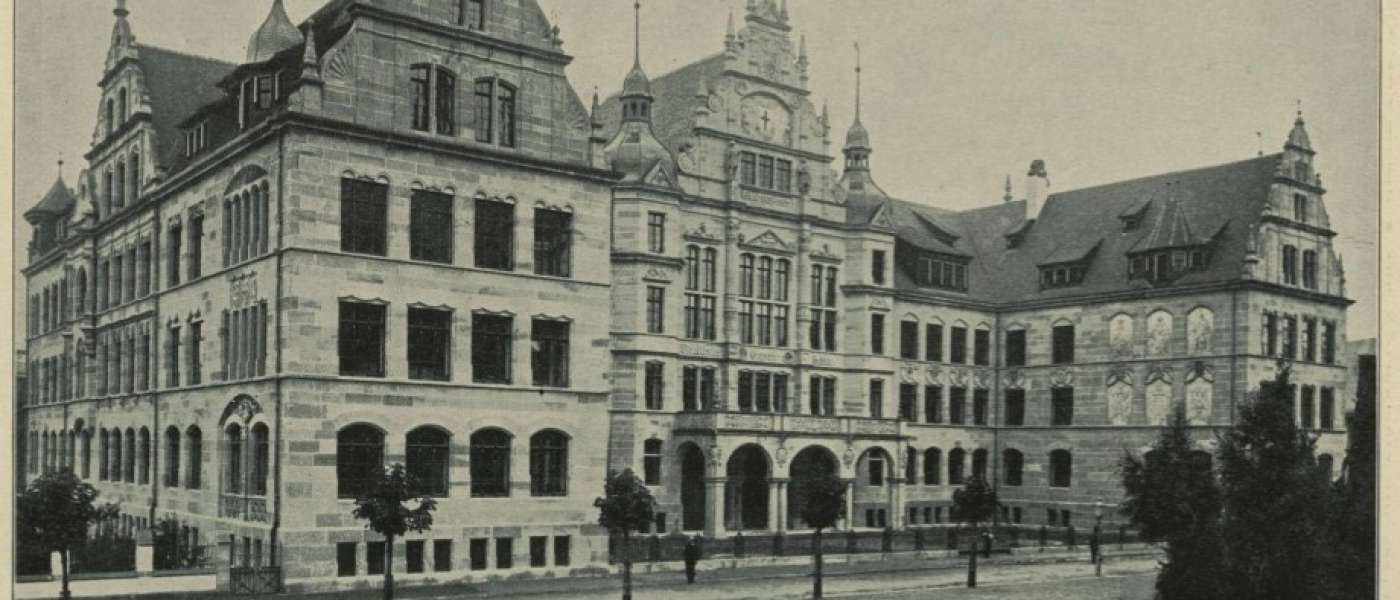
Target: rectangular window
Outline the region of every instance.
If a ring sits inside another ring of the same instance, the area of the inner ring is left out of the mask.
[[[499,537],[495,538],[496,546],[496,569],[508,569],[512,568],[513,550],[513,538]]]
[[[474,88],[476,141],[490,144],[493,140],[493,118],[492,105],[494,80],[488,79],[476,81]]]
[[[447,572],[452,570],[452,540],[448,539],[440,539],[433,542],[433,553],[434,571],[439,572]]]
[[[511,361],[512,317],[505,316],[474,313],[472,319],[472,357],[473,381],[481,383],[511,383]]]
[[[1330,430],[1334,429],[1335,399],[1335,390],[1330,387],[1323,387],[1320,392],[1319,415],[1319,428],[1323,430]]]
[[[1300,404],[1300,428],[1306,431],[1314,429],[1315,413],[1315,386],[1305,385],[1301,387]]]
[[[917,422],[917,416],[918,388],[917,384],[900,383],[900,409],[899,418],[904,421],[913,422]]]
[[[765,189],[774,189],[774,158],[770,156],[760,156],[758,162],[759,177],[758,178],[758,186]]]
[[[384,377],[384,362],[385,306],[381,305],[342,301],[339,305],[339,334],[338,345],[340,374],[344,375],[370,377]]]
[[[189,225],[189,239],[188,280],[193,281],[201,276],[202,268],[202,257],[203,225],[204,219],[202,214],[191,214],[188,221]]]
[[[1068,426],[1073,424],[1074,408],[1074,389],[1069,387],[1052,388],[1052,420],[1051,425],[1056,426]]]
[[[1006,333],[1006,366],[1026,366],[1026,334],[1025,330],[1013,330]]]
[[[976,388],[973,392],[973,424],[983,426],[987,425],[988,421],[989,403],[989,390],[984,388]]]
[[[410,379],[445,381],[450,379],[450,348],[452,313],[448,310],[410,307],[408,313],[408,362]]]
[[[1326,321],[1323,327],[1322,354],[1322,362],[1326,364],[1335,364],[1336,360],[1336,326],[1334,322]]]
[[[775,187],[776,191],[787,193],[792,192],[791,175],[792,170],[791,161],[783,159],[776,160]]]
[[[918,323],[913,321],[902,321],[900,333],[900,354],[902,359],[914,360],[918,360],[919,332]]]
[[[749,152],[741,152],[740,157],[740,175],[742,184],[751,186],[756,184],[756,154]]]
[[[1300,223],[1307,223],[1307,203],[1308,197],[1304,194],[1294,194],[1294,220]]]
[[[425,570],[425,541],[421,540],[409,540],[405,542],[405,551],[406,571],[409,573],[423,573]]]
[[[1304,317],[1303,322],[1304,322],[1302,360],[1309,362],[1315,362],[1317,359],[1317,322],[1315,318],[1309,317]]]
[[[357,548],[358,544],[353,542],[336,543],[337,565],[337,575],[342,577],[355,576],[357,569]]]
[[[570,324],[565,322],[541,319],[533,319],[531,337],[532,347],[532,379],[534,385],[550,387],[568,387],[569,341]]]
[[[412,128],[421,131],[429,131],[431,123],[430,118],[430,77],[431,69],[430,65],[416,65],[411,68],[411,84],[413,113]]]
[[[871,271],[873,285],[884,285],[885,281],[885,251],[881,250],[873,250],[871,257]]]
[[[1282,356],[1290,360],[1296,359],[1297,349],[1297,317],[1292,315],[1286,315],[1282,320]]]
[[[684,366],[683,370],[682,393],[682,410],[686,412],[694,412],[700,410],[699,391],[699,367],[689,366]]]
[[[559,277],[569,277],[571,270],[571,252],[572,214],[562,211],[536,208],[534,230],[535,274]]]
[[[1052,364],[1066,364],[1074,362],[1075,336],[1075,329],[1073,325],[1056,325],[1052,331]]]
[[[871,329],[870,333],[871,347],[871,354],[880,355],[884,353],[884,314],[871,314]]]
[[[925,360],[932,362],[941,362],[943,357],[942,349],[943,331],[943,326],[939,324],[929,324],[925,326]]]
[[[1005,395],[1005,414],[1004,418],[1006,426],[1020,426],[1024,425],[1025,410],[1025,389],[1006,389],[1004,393]]]
[[[570,536],[554,536],[554,566],[567,566],[571,564],[570,540]]]
[[[659,334],[664,333],[664,306],[665,288],[656,286],[648,286],[646,299],[647,333]]]
[[[366,542],[367,574],[372,575],[380,575],[384,574],[385,568],[385,554],[384,550],[385,546],[385,542]]]
[[[387,225],[386,221],[388,184],[357,179],[343,178],[341,182],[341,250],[347,252],[385,256],[386,252]]]
[[[190,334],[189,346],[187,354],[189,359],[188,371],[189,373],[189,385],[195,385],[201,383],[202,378],[201,374],[202,360],[201,353],[202,339],[202,322],[195,321],[189,324]]]
[[[666,214],[657,212],[650,212],[648,215],[648,249],[651,253],[661,254],[665,252],[665,228]]]
[[[974,341],[973,360],[975,365],[985,366],[990,364],[990,331],[982,329],[974,330]]]
[[[965,423],[966,397],[966,387],[949,387],[949,420],[951,424],[960,425]]]
[[[924,418],[926,423],[941,423],[943,419],[943,414],[942,407],[943,403],[942,394],[942,387],[937,385],[926,385],[924,388]]]
[[[645,367],[645,405],[648,410],[662,410],[664,394],[663,369],[663,362],[646,362]]]
[[[548,541],[548,537],[544,536],[531,536],[529,541],[530,547],[530,566],[536,568],[547,566]]]
[[[411,200],[410,259],[443,263],[452,263],[453,215],[453,196],[447,194],[422,190],[415,190]]]
[[[1277,335],[1277,323],[1278,319],[1276,314],[1269,312],[1265,312],[1263,316],[1263,349],[1265,356],[1271,357],[1276,356],[1278,352]]]
[[[472,538],[469,542],[469,553],[470,569],[474,571],[487,569],[488,564],[489,544],[490,540],[487,538]]]
[[[475,202],[475,239],[474,243],[475,265],[480,268],[508,270],[513,269],[513,251],[514,205],[507,203],[477,198]]]
[[[950,362],[957,364],[966,364],[967,358],[966,354],[967,348],[967,329],[964,327],[959,327],[955,326],[950,329]]]

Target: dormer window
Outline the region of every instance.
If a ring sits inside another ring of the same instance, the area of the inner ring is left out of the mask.
[[[1083,281],[1086,269],[1082,264],[1061,264],[1041,267],[1041,289],[1079,286]]]
[[[458,26],[466,27],[475,30],[483,30],[484,26],[486,10],[485,9],[485,0],[456,0],[456,16],[455,21]]]
[[[919,258],[917,278],[920,286],[939,288],[953,291],[966,292],[968,288],[966,263],[947,258],[928,256]]]
[[[256,112],[270,110],[281,96],[280,84],[278,73],[252,76],[243,82],[240,92],[240,128],[246,128],[253,124]]]
[[[185,139],[186,157],[192,156],[204,150],[207,142],[207,121],[201,121],[198,123],[188,128],[185,132]]]
[[[1120,214],[1119,217],[1123,225],[1123,232],[1129,232],[1136,230],[1140,227],[1150,205],[1152,201],[1144,201],[1139,204]]]
[[[1205,269],[1208,261],[1207,249],[1203,248],[1179,248],[1135,254],[1131,257],[1129,278],[1142,279],[1155,283],[1168,282],[1185,273]]]

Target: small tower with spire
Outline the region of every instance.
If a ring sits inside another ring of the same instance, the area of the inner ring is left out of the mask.
[[[126,0],[117,0],[113,13],[115,20],[105,66],[106,73],[114,68],[125,58],[135,58],[137,54],[136,39],[128,19],[130,13],[126,6]]]
[[[1316,154],[1310,143],[1310,139],[1305,127],[1301,101],[1299,101],[1295,120],[1284,145],[1283,163],[1281,166],[1285,174],[1293,180],[1310,185],[1317,185],[1313,168],[1313,158]]]
[[[625,174],[627,181],[643,180],[659,163],[664,163],[662,168],[668,173],[674,173],[674,162],[669,152],[656,137],[652,129],[652,107],[654,99],[649,79],[641,65],[640,56],[640,1],[634,3],[635,18],[634,64],[626,76],[620,96],[621,124],[615,136],[604,149],[604,153],[611,168]]]
[[[856,42],[855,47],[856,58],[855,111],[854,121],[847,133],[843,154],[845,155],[845,172],[849,174],[853,172],[869,172],[870,168],[869,158],[872,151],[868,132],[861,122],[861,71],[860,46]]]

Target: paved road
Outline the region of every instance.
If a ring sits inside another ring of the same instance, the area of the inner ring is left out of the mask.
[[[833,596],[827,595],[828,600],[926,600],[930,598],[957,600],[1150,600],[1154,595],[1155,573],[1110,575],[1101,578],[1089,577],[1071,577],[1050,582],[986,584],[974,589],[954,588],[935,590],[914,590],[902,592],[876,592]]]

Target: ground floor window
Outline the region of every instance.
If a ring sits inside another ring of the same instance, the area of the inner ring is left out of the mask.
[[[452,540],[441,539],[439,540],[434,540],[433,551],[434,570],[438,572],[446,572],[452,570]]]
[[[420,573],[424,572],[425,566],[425,558],[424,554],[425,546],[425,542],[421,540],[408,540],[405,545],[405,549],[406,569],[408,573]]]
[[[508,569],[512,568],[513,546],[513,538],[496,538],[496,569]]]
[[[372,575],[382,575],[385,569],[384,542],[369,542],[366,544],[367,552],[367,574]]]
[[[530,567],[543,567],[547,566],[546,561],[547,557],[548,539],[546,536],[532,536],[530,539]]]
[[[488,562],[489,539],[485,538],[472,538],[469,543],[469,557],[471,570],[486,570]]]
[[[337,575],[343,577],[356,575],[357,561],[357,544],[352,542],[350,543],[339,543],[336,545],[337,559]]]
[[[570,536],[556,536],[554,539],[554,562],[555,566],[568,566],[570,563]]]

